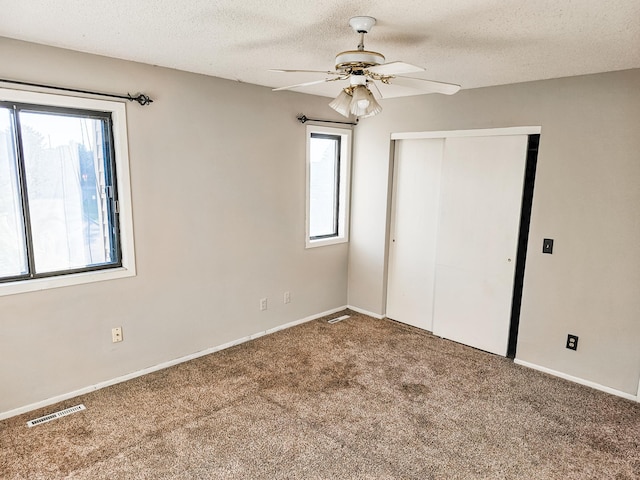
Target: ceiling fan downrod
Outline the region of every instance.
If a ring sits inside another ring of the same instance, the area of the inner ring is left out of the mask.
[[[362,31],[364,32],[359,32],[360,34],[360,40],[358,45],[357,48],[358,51],[364,51],[364,37],[366,33],[366,32]]]

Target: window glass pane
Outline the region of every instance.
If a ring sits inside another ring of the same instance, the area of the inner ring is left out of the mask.
[[[115,262],[112,252],[112,232],[106,186],[108,175],[105,171],[105,147],[103,120],[69,115],[22,111],[20,117],[36,273],[59,271]]]
[[[13,122],[12,111],[6,108],[0,108],[0,277],[9,277],[26,274],[28,270],[24,234],[24,226],[20,196]]]
[[[313,238],[337,235],[338,195],[339,149],[339,137],[329,138],[311,136],[310,141],[310,200],[309,236]]]

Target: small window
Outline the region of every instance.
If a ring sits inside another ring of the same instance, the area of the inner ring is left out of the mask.
[[[118,176],[128,164],[125,158],[118,170],[116,162],[116,149],[122,154],[122,145],[116,146],[114,131],[114,109],[78,108],[74,105],[112,107],[114,102],[70,98],[33,93],[2,90],[0,101],[0,294],[12,293],[92,281],[105,278],[87,278],[86,273],[110,269],[123,270],[123,259],[130,268],[132,257],[132,238],[130,234],[130,210],[127,206],[124,258],[121,230],[119,187],[125,185],[128,193],[128,171],[125,182],[118,182]],[[85,273],[83,277],[56,283],[52,278]],[[41,100],[49,104],[28,103],[23,100]],[[20,285],[36,282],[33,286]]]
[[[311,247],[339,243],[347,241],[347,227],[351,131],[345,129],[327,128],[312,126],[307,126],[307,247]]]

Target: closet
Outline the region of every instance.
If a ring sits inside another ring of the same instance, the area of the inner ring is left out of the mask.
[[[529,134],[539,134],[539,126],[508,129],[425,133],[394,136],[395,145],[388,264],[386,314],[389,318],[431,331],[436,335],[503,356],[507,354],[525,172]]]

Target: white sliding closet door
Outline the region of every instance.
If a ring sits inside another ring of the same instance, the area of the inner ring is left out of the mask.
[[[432,321],[438,211],[440,190],[439,190],[444,139],[432,139],[406,140],[396,142],[396,146],[394,167],[387,291],[386,317],[428,330],[432,330]]]
[[[440,336],[490,352],[506,356],[511,310],[528,136],[524,135],[446,138],[440,190],[440,202],[435,275],[435,292],[433,333]]]

